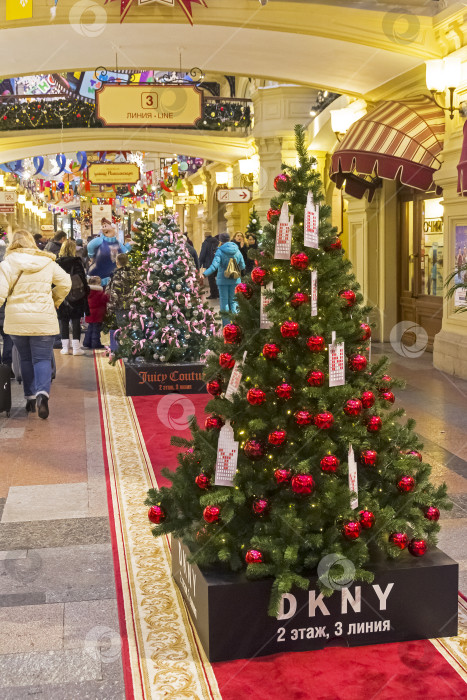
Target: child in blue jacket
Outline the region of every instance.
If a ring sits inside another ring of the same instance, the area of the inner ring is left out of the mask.
[[[244,259],[236,243],[230,241],[230,236],[226,233],[222,233],[219,237],[221,245],[216,251],[213,261],[210,266],[203,274],[207,277],[217,270],[216,280],[219,291],[221,311],[236,313],[238,309],[235,299],[235,286],[241,282],[241,277],[236,279],[226,278],[224,274],[231,258],[234,258],[240,271],[245,270],[245,264]],[[222,322],[224,327],[228,323],[227,319],[223,317]]]

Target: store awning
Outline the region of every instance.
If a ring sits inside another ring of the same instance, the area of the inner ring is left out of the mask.
[[[458,183],[457,192],[463,196],[467,196],[467,120],[463,127],[463,142],[460,159],[457,167],[458,171]]]
[[[357,198],[362,198],[367,191],[370,202],[376,188],[377,178],[399,180],[402,184],[425,191],[436,189],[433,180],[433,173],[441,167],[440,155],[444,145],[445,119],[444,111],[425,95],[405,100],[379,102],[373,110],[353,124],[332,157],[330,177],[340,189],[345,184],[345,192]]]

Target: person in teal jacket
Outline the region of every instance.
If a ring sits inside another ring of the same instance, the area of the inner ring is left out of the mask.
[[[245,269],[245,264],[244,259],[236,243],[230,241],[230,236],[226,233],[219,235],[220,246],[216,251],[214,258],[210,266],[203,274],[207,277],[217,271],[216,281],[219,291],[221,311],[237,313],[238,309],[235,299],[235,286],[241,282],[241,277],[236,279],[226,278],[224,274],[227,268],[229,261],[233,256],[241,272]],[[224,327],[228,323],[227,319],[223,317],[222,322]]]

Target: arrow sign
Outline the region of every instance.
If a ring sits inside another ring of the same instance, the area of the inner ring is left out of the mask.
[[[251,201],[252,197],[252,190],[245,188],[233,188],[231,189],[219,189],[217,192],[217,198],[219,202],[226,203],[246,203]]]

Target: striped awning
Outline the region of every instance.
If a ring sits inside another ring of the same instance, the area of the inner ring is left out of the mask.
[[[445,119],[444,111],[428,97],[421,96],[405,100],[379,102],[373,110],[353,124],[332,157],[330,176],[339,188],[344,186],[347,193],[357,198],[362,198],[367,191],[370,201],[374,193],[375,187],[373,178],[396,179],[405,185],[425,191],[435,189],[432,174],[441,167],[440,155],[444,145]]]

